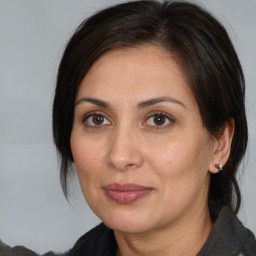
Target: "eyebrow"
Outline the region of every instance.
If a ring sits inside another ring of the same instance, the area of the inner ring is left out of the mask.
[[[178,104],[186,108],[185,104],[184,104],[178,100],[174,98],[170,97],[156,97],[158,98],[153,98],[142,102],[138,104],[138,109],[146,108],[147,107],[160,103],[164,102],[168,102]]]
[[[186,108],[186,107],[183,103],[176,99],[171,97],[156,97],[158,98],[153,98],[139,103],[137,107],[139,110],[144,108],[149,107],[156,104],[164,102],[168,102],[181,105],[182,106]],[[81,104],[83,102],[89,102],[95,105],[102,107],[109,108],[110,106],[110,104],[102,100],[97,99],[95,98],[87,97],[83,97],[76,101],[75,105]]]
[[[89,102],[93,104],[101,107],[105,107],[105,108],[109,107],[109,104],[106,102],[102,100],[96,99],[94,98],[84,97],[82,98],[77,101],[76,101],[75,105],[81,104],[83,102]]]

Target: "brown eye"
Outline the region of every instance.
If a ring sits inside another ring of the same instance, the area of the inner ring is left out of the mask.
[[[146,121],[142,124],[153,128],[166,128],[174,122],[174,118],[170,117],[169,115],[160,113],[156,113],[148,117]]]
[[[111,123],[104,115],[98,114],[92,114],[88,116],[83,119],[83,123],[88,127],[105,126],[111,125]]]
[[[99,125],[103,124],[104,121],[104,117],[99,115],[95,115],[92,117],[92,121],[95,125]]]
[[[166,117],[162,115],[155,115],[153,119],[153,122],[157,125],[163,125],[166,121]]]

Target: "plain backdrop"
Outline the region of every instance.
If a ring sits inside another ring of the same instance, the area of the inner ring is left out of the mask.
[[[73,182],[71,205],[66,201],[60,188],[58,167],[55,149],[53,145],[51,131],[51,109],[57,68],[66,42],[76,27],[89,15],[99,9],[122,1],[102,0],[0,0],[0,239],[11,246],[22,244],[40,253],[50,250],[61,251],[71,248],[76,240],[93,226],[100,222],[88,208],[75,178]],[[229,33],[239,55],[245,74],[247,84],[246,99],[250,138],[247,156],[244,165],[244,173],[240,178],[240,183],[242,190],[243,202],[239,217],[246,226],[256,233],[256,168],[256,85],[256,0],[251,0],[197,0],[223,22]]]

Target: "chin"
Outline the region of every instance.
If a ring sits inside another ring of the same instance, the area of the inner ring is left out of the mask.
[[[115,231],[122,232],[120,233],[134,234],[143,233],[148,231],[152,229],[147,225],[142,224],[144,223],[132,223],[127,221],[125,222],[112,222],[108,221],[103,223],[111,229]]]
[[[103,216],[99,216],[105,225],[114,230],[117,231],[124,233],[142,233],[151,230],[153,227],[152,223],[153,225],[152,215],[146,214],[141,214],[141,212],[137,212],[137,213],[126,211],[128,212],[118,212]]]

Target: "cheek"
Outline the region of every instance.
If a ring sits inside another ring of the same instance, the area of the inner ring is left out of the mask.
[[[98,209],[101,204],[100,196],[102,191],[102,186],[101,182],[104,175],[104,169],[102,165],[103,153],[104,155],[103,149],[103,145],[98,141],[96,144],[94,140],[75,134],[71,136],[71,147],[74,161],[76,168],[79,181],[81,189],[85,198],[87,202],[90,207],[95,213],[98,217]]]
[[[97,176],[101,174],[97,171],[100,170],[102,165],[103,149],[104,147],[99,142],[95,143],[95,140],[89,139],[84,136],[80,136],[73,133],[71,136],[71,141],[70,139],[72,153],[78,176],[80,183],[85,183],[88,185],[93,182],[94,179],[97,180]]]
[[[148,148],[147,161],[153,166],[156,171],[165,176],[170,176],[181,173],[186,165],[188,165],[189,158],[192,158],[193,151],[190,152],[189,146],[185,143],[176,138],[170,138],[172,139],[167,139],[163,142],[161,144],[149,145],[146,147]]]
[[[186,140],[185,136],[181,138],[183,139],[175,138],[170,139],[168,143],[167,142],[163,143],[159,146],[156,145],[149,147],[148,156],[147,160],[153,168],[161,183],[161,186],[165,187],[166,190],[176,193],[182,188],[186,189],[194,187],[199,186],[204,184],[208,171],[208,167],[210,160],[210,145],[207,138],[202,137],[198,137],[198,140],[194,139]]]
[[[204,202],[207,195],[208,187],[207,163],[209,159],[206,152],[206,148],[200,143],[195,144],[196,142],[189,144],[178,140],[166,145],[164,150],[154,152],[151,152],[151,156],[155,156],[151,160],[151,164],[153,167],[157,176],[155,178],[158,182],[159,191],[164,211],[168,215],[178,216],[192,205],[193,205],[195,201],[199,199],[200,203]]]

